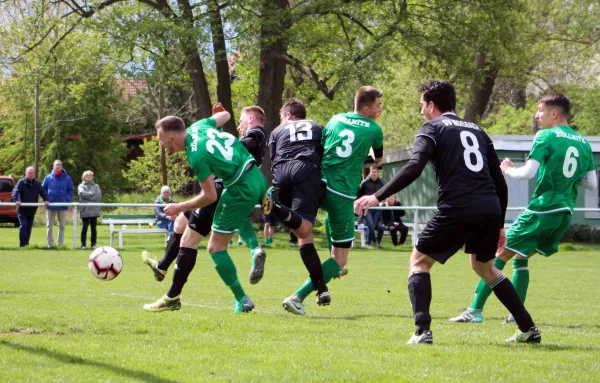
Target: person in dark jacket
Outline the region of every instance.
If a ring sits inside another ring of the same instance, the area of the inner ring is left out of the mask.
[[[58,245],[64,245],[64,230],[68,208],[64,206],[52,206],[52,203],[68,203],[72,202],[74,190],[73,182],[71,178],[63,167],[61,160],[55,160],[53,164],[53,170],[43,179],[42,186],[47,194],[51,204],[47,209],[46,213],[47,241],[49,248],[54,247],[53,226],[57,216],[59,229],[58,238]]]
[[[99,206],[90,206],[80,205],[80,218],[82,219],[81,244],[82,249],[86,248],[87,230],[90,226],[91,232],[90,244],[92,249],[96,248],[97,228],[97,218],[101,215]],[[93,181],[94,173],[89,170],[82,173],[82,182],[78,187],[78,192],[80,203],[87,203],[100,202],[102,197],[101,188]]]
[[[367,195],[373,195],[384,186],[382,181],[378,174],[378,166],[370,166],[370,176],[361,183],[357,195],[357,199]],[[375,231],[378,230],[378,223],[380,216],[380,210],[369,210],[366,215],[366,223],[368,228],[367,247],[371,248],[371,245],[378,247],[379,243],[376,238]]]
[[[174,221],[174,217],[166,215],[163,211],[165,207],[154,207],[155,214],[157,219],[157,228],[167,229],[169,238],[173,232]],[[171,196],[171,191],[170,187],[165,185],[161,189],[161,195],[159,195],[155,201],[156,204],[167,204],[175,202]]]
[[[405,214],[405,210],[381,210],[381,216],[382,224],[384,229],[389,231],[394,246],[405,243],[409,228],[402,223],[401,219]],[[392,195],[386,199],[385,206],[401,206],[400,202],[396,201],[396,195]],[[400,241],[398,242],[397,232],[401,233]],[[380,241],[383,234],[382,230],[378,241]]]
[[[20,225],[19,230],[20,248],[29,245],[30,238],[37,207],[31,207],[21,206],[22,203],[37,203],[40,196],[47,206],[49,205],[48,197],[40,182],[35,177],[35,168],[29,166],[25,172],[25,177],[19,180],[12,192],[11,199],[17,206],[17,212]]]

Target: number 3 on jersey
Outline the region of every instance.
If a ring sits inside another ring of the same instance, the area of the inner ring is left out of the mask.
[[[352,147],[351,145],[355,138],[355,135],[353,131],[345,129],[341,131],[337,136],[346,138],[342,140],[341,145],[336,147],[336,153],[339,157],[346,158],[350,156],[352,152]]]
[[[206,148],[211,154],[215,154],[215,147],[220,153],[225,160],[231,161],[233,157],[233,150],[232,146],[235,142],[235,138],[230,134],[225,132],[221,132],[215,129],[207,129],[207,136],[211,139],[206,142]],[[218,139],[223,140],[222,143],[216,140]]]
[[[461,131],[460,135],[460,139],[464,149],[463,155],[466,167],[470,170],[474,172],[478,172],[482,170],[484,164],[481,152],[479,150],[479,143],[476,137],[472,132],[468,131]],[[472,158],[471,154],[475,156],[475,163],[472,162]]]

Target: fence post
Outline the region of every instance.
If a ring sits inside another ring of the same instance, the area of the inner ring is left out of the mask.
[[[77,236],[78,229],[77,231],[78,225],[78,217],[77,219],[78,211],[78,207],[76,203],[73,207],[73,234],[74,232],[73,245],[74,249],[77,249],[77,241],[78,234]]]
[[[418,239],[418,230],[419,226],[418,219],[418,214],[419,210],[417,209],[415,209],[413,223],[413,228],[412,245],[415,246]]]

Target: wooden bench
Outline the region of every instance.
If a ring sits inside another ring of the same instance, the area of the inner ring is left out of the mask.
[[[114,248],[114,234],[118,233],[118,248],[123,249],[123,234],[151,234],[164,233],[165,237],[167,237],[168,233],[166,229],[156,228],[152,227],[156,224],[156,217],[152,214],[147,215],[102,215],[102,225],[109,225],[110,241],[110,246]],[[137,225],[137,228],[128,228],[128,225]],[[143,228],[142,225],[147,225],[151,228]],[[120,227],[116,225],[121,225]]]

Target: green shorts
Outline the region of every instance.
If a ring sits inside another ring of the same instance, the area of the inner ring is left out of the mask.
[[[322,208],[327,211],[328,231],[329,229],[330,237],[332,243],[343,243],[352,241],[355,239],[354,230],[354,223],[355,219],[354,212],[354,200],[343,197],[327,189],[324,194]]]
[[[563,212],[551,214],[534,214],[524,210],[517,218],[508,230],[506,234],[507,242],[506,249],[516,253],[524,257],[528,257],[536,251],[544,256],[550,256],[558,251],[559,244],[564,234],[571,224],[572,216],[569,212]]]
[[[256,204],[260,204],[261,201],[266,192],[266,181],[259,167],[253,166],[233,185],[224,189],[217,205],[215,212],[211,229],[215,232],[223,234],[228,234],[233,233],[239,229],[244,221],[248,220],[249,215],[251,214]]]

